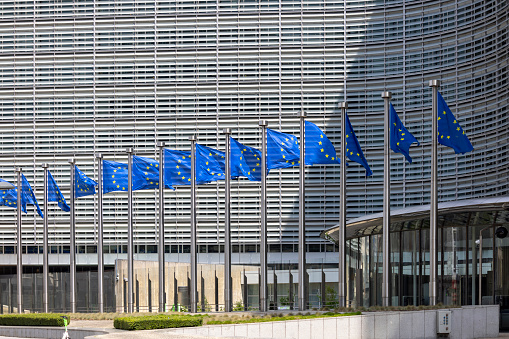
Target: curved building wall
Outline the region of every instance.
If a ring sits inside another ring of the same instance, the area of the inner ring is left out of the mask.
[[[450,149],[439,148],[440,201],[507,194],[509,166],[506,147],[509,136],[508,107],[508,3],[496,1],[271,1],[200,2],[170,1],[4,1],[0,3],[0,178],[13,180],[15,166],[21,166],[42,204],[43,162],[47,162],[64,195],[69,199],[69,158],[76,157],[77,165],[89,176],[98,179],[93,154],[99,152],[108,160],[126,162],[125,148],[133,146],[136,154],[156,158],[156,141],[165,141],[169,148],[189,150],[188,136],[196,132],[199,143],[224,150],[223,128],[232,127],[234,137],[250,146],[261,147],[258,119],[267,119],[271,128],[298,135],[298,115],[302,107],[338,148],[340,139],[338,102],[348,100],[350,119],[375,176],[365,179],[363,169],[353,162],[348,170],[348,218],[382,210],[383,140],[383,89],[392,91],[394,105],[404,123],[421,142],[421,147],[412,147],[413,165],[405,164],[401,155],[392,155],[394,208],[429,203],[431,92],[426,83],[431,79],[442,79],[442,93],[475,147],[474,153],[456,157]],[[268,223],[270,251],[295,252],[298,233],[298,169],[273,170],[268,180]],[[306,219],[311,252],[327,250],[318,233],[339,221],[339,167],[315,167],[306,169]],[[259,183],[240,180],[232,186],[232,241],[243,252],[257,251],[260,224]],[[198,187],[198,242],[212,253],[223,240],[224,183],[220,182]],[[189,244],[189,188],[181,187],[166,193],[166,236],[170,251],[187,251],[177,245]],[[127,242],[127,217],[126,194],[121,193],[104,196],[105,242],[113,252]],[[155,250],[157,191],[135,192],[135,244],[152,245],[139,251]],[[95,196],[77,200],[77,245],[92,246],[97,242]],[[50,207],[50,244],[68,245],[69,215]],[[23,224],[24,244],[42,244],[42,222],[30,208]],[[4,206],[0,227],[0,236],[9,247],[15,243],[15,210]]]

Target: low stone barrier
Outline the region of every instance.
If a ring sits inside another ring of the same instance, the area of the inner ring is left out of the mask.
[[[27,338],[61,338],[66,328],[62,327],[38,327],[12,326],[0,326],[0,336],[16,337]],[[87,328],[79,329],[74,328],[68,329],[69,336],[73,339],[83,339],[88,336],[101,335],[109,333],[108,331],[104,331],[92,329],[85,329]]]
[[[358,316],[334,317],[272,322],[226,325],[213,325],[191,328],[169,329],[168,332],[190,335],[217,337],[227,337],[293,339],[331,339],[335,338],[372,339],[437,338],[437,310],[424,310],[420,311],[368,312]],[[481,306],[467,306],[451,309],[451,333],[448,337],[452,339],[495,338],[499,336],[499,305],[483,305]]]

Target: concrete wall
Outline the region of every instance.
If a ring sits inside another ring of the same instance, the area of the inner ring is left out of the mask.
[[[158,312],[159,294],[159,275],[158,262],[150,261],[142,261],[136,260],[134,263],[134,272],[135,284],[133,284],[135,311],[139,302],[139,312],[148,312],[150,303],[152,312]],[[224,265],[220,265],[198,264],[197,268],[198,282],[197,280],[198,292],[198,310],[202,305],[203,296],[207,303],[205,311],[214,311],[216,303],[219,304],[218,311],[224,304]],[[165,284],[166,300],[167,306],[170,310],[174,303],[175,279],[177,280],[177,287],[187,287],[190,276],[190,263],[184,263],[166,262],[165,271],[166,275]],[[250,266],[232,265],[231,273],[232,277],[232,303],[243,302],[243,297],[242,290],[244,271],[251,271],[258,272],[258,268],[254,266]],[[127,279],[127,260],[117,260],[116,270],[118,275],[115,285],[116,303],[117,312],[124,312],[124,279]],[[137,281],[139,294],[137,294],[136,280]],[[149,303],[149,286],[151,299]],[[182,303],[181,299],[178,303]]]
[[[281,322],[271,322],[233,325],[214,325],[191,328],[173,329],[168,331],[183,334],[222,337],[231,337],[236,336],[253,338],[334,339],[332,338],[370,339],[437,338],[436,329],[436,310],[428,310],[424,311],[376,312],[356,316],[310,319]],[[452,309],[451,332],[449,338],[453,339],[488,338],[496,338],[499,334],[499,305],[484,305],[482,306],[468,306]]]

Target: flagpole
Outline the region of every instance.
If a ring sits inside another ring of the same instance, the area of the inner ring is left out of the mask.
[[[22,276],[23,272],[22,253],[22,226],[21,228],[22,216],[21,212],[22,210],[21,191],[22,187],[21,182],[21,176],[22,170],[21,166],[16,168],[17,180],[17,295],[18,313],[23,313],[22,296]]]
[[[48,199],[49,195],[48,188],[48,164],[43,162],[42,167],[44,170],[44,203],[43,212],[44,216],[43,223],[43,313],[49,313],[48,287],[48,276],[49,272],[48,255],[48,207],[49,203]]]
[[[128,313],[134,313],[133,296],[133,286],[134,280],[133,259],[134,248],[133,235],[133,206],[132,202],[133,198],[132,187],[132,162],[133,148],[127,148],[126,151],[128,155],[128,246],[127,251],[128,259],[127,257],[128,271]]]
[[[104,265],[103,242],[103,181],[103,172],[102,163],[103,157],[100,153],[95,156],[98,161],[98,251],[97,249],[98,257],[98,300],[99,312],[102,313],[104,312]]]
[[[190,252],[191,260],[190,266],[191,270],[191,292],[190,299],[191,305],[190,309],[191,313],[196,313],[197,311],[197,253],[196,249],[197,245],[197,239],[196,212],[196,154],[196,135],[189,136],[189,141],[191,141],[191,224],[190,222],[191,230],[191,254]]]
[[[306,300],[306,290],[305,286],[306,282],[306,250],[305,227],[305,120],[306,116],[304,110],[302,109],[300,117],[300,155],[299,178],[299,251],[298,264],[299,268],[298,273],[299,277],[298,294],[298,302],[299,310],[303,311],[303,310],[307,309]]]
[[[159,243],[158,250],[159,272],[159,312],[164,312],[166,300],[165,295],[165,229],[164,224],[165,202],[165,198],[164,191],[165,187],[164,178],[164,152],[165,142],[158,142],[157,146],[159,149]]]
[[[267,245],[267,192],[266,171],[267,162],[266,164],[267,144],[267,121],[261,120],[258,125],[262,128],[262,147],[261,154],[262,152],[261,167],[261,236],[260,259],[261,272],[260,277],[260,311],[265,312],[267,311],[268,288],[267,287]]]
[[[382,300],[383,306],[390,306],[391,302],[390,283],[390,232],[390,127],[390,100],[392,96],[391,92],[383,91],[381,96],[384,100],[384,175],[383,198],[383,205],[382,246],[383,265],[382,270]]]
[[[222,131],[225,135],[225,209],[224,250],[225,255],[224,264],[224,286],[225,312],[231,312],[232,308],[232,300],[231,277],[231,232],[230,209],[231,198],[230,195],[230,181],[231,177],[230,160],[230,142],[231,128],[226,128]]]
[[[339,307],[347,307],[346,278],[346,203],[346,125],[346,111],[348,107],[347,101],[339,103],[339,107],[341,110],[341,138],[340,161],[340,221],[338,239],[339,261],[338,271],[339,279],[338,293],[339,299]]]
[[[75,185],[76,187],[75,178],[75,159],[72,158],[67,161],[70,165],[70,231],[70,295],[71,313],[76,313],[76,252],[75,235],[76,231],[75,226]]]
[[[429,85],[432,89],[432,141],[431,164],[431,186],[430,209],[430,272],[429,295],[430,305],[436,305],[438,301],[437,298],[437,264],[438,232],[438,187],[437,189],[438,181],[437,175],[438,173],[437,165],[438,161],[438,132],[437,107],[438,103],[437,99],[438,87],[440,87],[440,80],[430,80]]]

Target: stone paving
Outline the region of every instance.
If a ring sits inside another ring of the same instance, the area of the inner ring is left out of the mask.
[[[151,339],[155,338],[170,339],[206,339],[204,338],[213,339],[229,339],[227,338],[244,339],[241,337],[215,337],[192,335],[188,335],[180,333],[175,333],[167,329],[137,331],[123,331],[114,329],[112,320],[73,320],[72,325],[68,328],[82,328],[102,330],[105,329],[109,331],[109,334],[93,336],[87,338],[106,339]],[[509,338],[509,332],[500,333],[499,338]],[[0,339],[23,339],[19,337],[6,337],[0,336]]]
[[[114,329],[113,322],[113,320],[71,320],[71,324],[67,327],[70,328],[86,328],[105,329]]]
[[[193,335],[188,335],[180,333],[175,333],[169,332],[166,329],[162,330],[155,330],[133,331],[128,331],[120,333],[113,333],[105,335],[90,337],[86,338],[107,339],[152,339],[156,338],[167,339],[230,339],[248,339],[241,337],[209,337]]]

